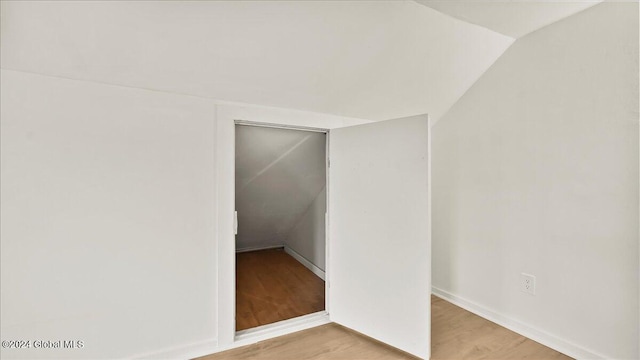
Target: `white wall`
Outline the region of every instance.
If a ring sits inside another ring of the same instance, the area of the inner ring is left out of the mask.
[[[435,290],[524,325],[543,332],[543,337],[585,356],[596,354],[609,358],[638,359],[639,264],[638,213],[639,172],[638,90],[638,3],[603,3],[518,40],[435,126],[433,134],[434,215],[433,222],[433,283]],[[533,297],[519,290],[519,275],[522,271],[537,276],[537,294]]]
[[[2,340],[83,340],[85,345],[83,349],[2,349],[2,358],[120,358],[196,343],[214,341],[216,337],[215,314],[217,298],[215,270],[216,258],[215,225],[215,107],[212,100],[1,70],[1,263],[2,289],[1,296]]]
[[[239,119],[299,126],[334,128],[363,123],[367,120],[227,102],[4,70],[1,74],[1,257],[1,330],[3,339],[83,340],[85,345],[81,350],[2,350],[2,358],[193,358],[253,340],[234,341],[234,237],[231,217],[234,210],[233,121]],[[296,329],[280,329],[281,335]]]
[[[286,246],[293,250],[317,267],[324,271],[325,270],[326,250],[325,220],[326,206],[326,187],[323,187],[321,191],[309,206],[306,211],[289,233],[286,238],[285,242]]]
[[[252,249],[284,244],[287,237],[325,186],[326,180],[326,133],[250,126],[236,126],[235,137],[236,143],[235,160],[236,182],[235,180],[236,206],[238,213],[238,233],[236,237],[236,249]],[[312,238],[310,232],[304,242],[311,242]]]

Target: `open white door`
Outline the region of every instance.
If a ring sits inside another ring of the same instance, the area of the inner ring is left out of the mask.
[[[429,127],[427,114],[425,115],[330,130],[329,219],[330,243],[328,261],[329,277],[330,317],[333,321],[421,358],[428,359],[430,354],[430,292],[431,285],[430,228]]]

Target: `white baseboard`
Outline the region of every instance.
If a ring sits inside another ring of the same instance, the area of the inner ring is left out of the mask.
[[[510,330],[555,350],[576,359],[607,359],[608,357],[604,356],[582,346],[570,342],[509,317],[489,309],[472,301],[463,298],[434,286],[432,286],[432,294],[440,298]]]
[[[284,249],[286,253],[290,255],[306,267],[311,271],[317,276],[321,278],[323,280],[325,280],[325,272],[298,253],[292,249],[285,245],[284,244]]]
[[[237,332],[233,343],[225,346],[218,346],[217,340],[206,341],[195,343],[188,345],[171,348],[130,357],[130,359],[143,360],[169,359],[184,360],[188,360],[256,343],[265,340],[330,323],[329,314],[325,311],[310,314],[291,319],[246,330]]]
[[[185,360],[192,359],[210,354],[218,351],[218,345],[216,340],[208,340],[210,341],[205,341],[182,346],[162,350],[132,357],[131,359],[147,360],[156,359],[174,359]]]
[[[282,248],[284,247],[283,243],[278,245],[260,246],[251,247],[239,248],[236,249],[236,253],[248,252],[253,251],[267,250],[270,249]]]

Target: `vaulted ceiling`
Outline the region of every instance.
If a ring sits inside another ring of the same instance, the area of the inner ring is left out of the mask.
[[[1,68],[62,77],[201,96],[216,99],[313,111],[374,120],[379,120],[428,113],[436,122],[518,37],[595,4],[598,0],[539,1],[451,0],[383,1],[20,1],[1,1]]]
[[[218,99],[328,113],[373,120],[387,119],[429,112],[435,118],[444,113],[509,46],[513,40],[503,35],[453,18],[411,1],[67,1],[1,1],[1,63],[3,68],[63,77],[202,96]]]
[[[529,33],[595,5],[603,0],[565,0],[561,1],[539,0],[535,1],[527,0],[504,1],[499,0],[415,0],[419,3],[461,20],[484,27],[513,38],[519,38]]]

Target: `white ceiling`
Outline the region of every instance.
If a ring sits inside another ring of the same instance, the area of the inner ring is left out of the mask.
[[[379,120],[428,113],[437,120],[512,43],[513,39],[481,27],[458,20],[415,2],[390,0],[386,1],[264,1],[240,2],[212,1],[40,1],[1,1],[1,64],[3,68],[63,77],[203,96],[218,99],[335,114],[372,120]]]
[[[419,3],[455,18],[490,29],[513,38],[518,38],[543,27],[600,3],[603,0],[564,0],[560,1],[548,0],[415,0]]]
[[[236,153],[235,157],[236,175],[236,209],[238,213],[239,225],[236,243],[238,248],[260,247],[283,244],[286,237],[302,217],[318,195],[325,188],[326,178],[325,151],[326,135],[321,133],[246,126],[236,126]]]

